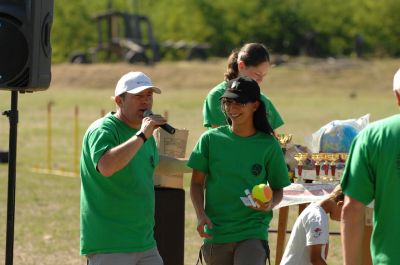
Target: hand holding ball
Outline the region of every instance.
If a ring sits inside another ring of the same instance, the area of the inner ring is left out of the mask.
[[[257,184],[259,185],[255,185],[252,190],[252,197],[256,199],[263,203],[266,203],[272,199],[273,194],[271,188],[265,184]]]

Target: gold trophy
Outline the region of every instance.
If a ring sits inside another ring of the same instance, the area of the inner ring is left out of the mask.
[[[329,177],[328,178],[329,174],[329,159],[328,161],[329,154],[327,153],[320,153],[321,157],[324,162],[322,166],[324,171],[324,176],[321,178],[322,182],[327,182]]]
[[[347,159],[348,155],[348,153],[339,153],[340,159],[343,163],[345,163]]]
[[[277,134],[277,138],[279,142],[284,153],[286,152],[287,145],[290,141],[291,142],[293,136],[291,135],[293,134]]]
[[[322,154],[320,153],[313,153],[311,156],[312,158],[315,162],[316,177],[315,181],[317,182],[320,181],[320,170],[321,166],[320,163],[324,158]]]
[[[340,156],[338,153],[330,153],[328,154],[327,155],[327,159],[330,163],[331,173],[331,178],[330,176],[329,181],[333,181],[335,180],[336,166],[336,161],[339,160]]]
[[[308,157],[308,153],[296,153],[294,156],[295,160],[297,161],[298,177],[296,181],[297,182],[303,182],[302,179],[302,171],[304,162]]]

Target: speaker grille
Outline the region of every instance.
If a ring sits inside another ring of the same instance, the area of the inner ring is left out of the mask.
[[[26,38],[19,28],[13,23],[0,17],[0,63],[0,88],[4,84],[10,81],[15,77],[20,75],[27,63],[29,55],[28,48],[28,43]]]
[[[7,86],[13,88],[28,87],[29,81],[29,68],[26,68],[19,77],[14,80],[11,82],[7,84]]]

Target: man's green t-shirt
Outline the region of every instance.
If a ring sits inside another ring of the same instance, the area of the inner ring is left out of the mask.
[[[203,126],[208,127],[212,127],[212,125],[222,126],[223,125],[227,125],[227,120],[221,108],[220,98],[226,90],[227,81],[223,81],[211,90],[207,96],[203,104]],[[283,120],[273,104],[265,95],[261,93],[261,100],[264,104],[267,112],[267,117],[272,129],[276,129],[284,124]]]
[[[373,229],[371,249],[371,253],[373,264],[397,265],[400,264],[399,246],[400,242],[400,213],[399,209],[400,195],[400,115],[394,115],[394,116],[375,122],[360,132],[353,142],[350,151],[341,184],[344,193],[366,205],[374,200],[374,208]]]
[[[139,130],[131,128],[113,115],[109,113],[104,117],[94,122],[88,129],[83,139],[80,172],[81,170],[81,255],[96,253],[139,252],[154,248],[156,244],[153,236],[155,204],[153,178],[153,172],[159,161],[159,157],[154,137],[149,138],[130,162],[122,169],[109,177],[102,176],[96,169],[99,160],[106,151],[126,141],[134,135]]]
[[[283,153],[279,144],[273,136],[260,132],[250,137],[240,137],[233,133],[230,126],[223,126],[218,128],[208,130],[201,136],[192,153],[188,162],[188,166],[206,174],[205,193],[205,210],[213,225],[212,229],[206,229],[213,237],[204,241],[206,242],[221,243],[236,242],[247,239],[254,239],[267,240],[269,224],[272,218],[272,211],[258,211],[245,206],[239,197],[245,197],[245,188],[251,191],[254,185],[267,182],[274,190],[290,185],[287,168],[284,159]]]

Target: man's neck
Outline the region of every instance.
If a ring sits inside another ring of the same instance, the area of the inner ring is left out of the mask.
[[[130,121],[121,111],[116,111],[118,112],[115,112],[114,116],[126,124],[130,127],[136,129],[140,129],[141,127],[141,123],[135,122]]]

